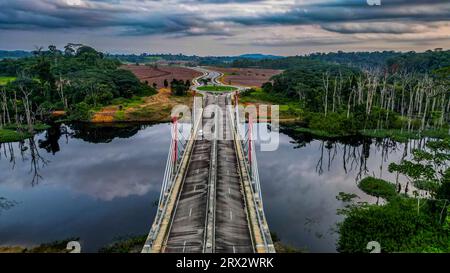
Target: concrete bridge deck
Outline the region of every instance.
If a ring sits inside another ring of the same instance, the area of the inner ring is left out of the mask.
[[[194,137],[187,143],[179,169],[169,192],[164,192],[165,201],[161,216],[154,222],[143,252],[188,253],[231,253],[272,252],[273,247],[265,218],[261,222],[262,203],[256,201],[246,167],[244,152],[236,130],[232,125],[234,116],[226,109],[232,103],[230,94],[211,93],[198,91],[203,94],[203,109],[198,129],[195,129]],[[216,72],[212,73],[207,70],[200,69],[205,74],[201,77],[214,77],[213,82],[217,82],[217,78],[222,75]],[[198,84],[197,80],[193,80],[195,91]],[[216,110],[209,105],[216,105],[220,110]],[[213,130],[204,130],[209,126]]]

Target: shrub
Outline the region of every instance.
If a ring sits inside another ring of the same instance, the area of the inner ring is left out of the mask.
[[[69,118],[73,120],[87,121],[88,120],[91,118],[90,108],[88,104],[84,102],[79,102],[81,103],[76,104],[74,108],[69,112]]]
[[[372,177],[366,177],[359,182],[358,186],[361,190],[370,195],[387,199],[389,199],[397,195],[395,185],[387,181],[380,179],[379,179]]]

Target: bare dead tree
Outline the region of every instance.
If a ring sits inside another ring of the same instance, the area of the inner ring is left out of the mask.
[[[329,83],[329,71],[328,71],[324,73],[322,78],[323,82],[323,87],[325,92],[324,105],[324,112],[325,116],[327,116],[328,108],[328,101]]]

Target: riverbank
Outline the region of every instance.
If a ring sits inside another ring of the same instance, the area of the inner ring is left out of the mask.
[[[298,102],[293,102],[288,99],[264,92],[261,88],[254,88],[247,91],[241,92],[239,99],[239,104],[245,107],[251,105],[255,106],[258,110],[258,119],[264,119],[268,120],[270,116],[270,106],[268,109],[268,116],[262,116],[259,110],[260,105],[265,105],[269,106],[274,105],[279,105],[279,118],[280,122],[292,123],[293,122],[298,121],[298,122],[302,121],[302,114],[303,112]]]
[[[170,115],[173,107],[177,105],[186,105],[190,107],[192,106],[194,96],[191,92],[184,96],[176,96],[172,94],[170,89],[164,88],[159,89],[157,94],[146,97],[137,97],[130,99],[114,100],[112,105],[101,108],[93,113],[90,121],[94,123],[128,122],[167,122],[171,120]]]
[[[163,88],[158,90],[157,94],[143,97],[135,96],[128,99],[121,98],[113,99],[111,105],[92,109],[83,109],[82,112],[87,112],[80,115],[75,115],[67,114],[62,111],[56,111],[52,114],[54,122],[86,122],[95,124],[110,123],[154,123],[171,122],[171,110],[177,105],[186,105],[191,108],[194,99],[194,95],[191,91],[187,95],[181,96],[172,95],[171,89]],[[43,123],[33,125],[34,133],[28,132],[26,126],[21,126],[17,129],[15,124],[6,126],[0,129],[0,143],[14,142],[23,140],[32,137],[34,134],[52,127]]]
[[[285,98],[275,94],[265,92],[260,88],[256,88],[241,93],[239,103],[245,107],[251,105],[255,106],[258,110],[258,120],[263,121],[270,121],[270,108],[269,106],[267,115],[262,115],[258,108],[262,105],[279,105],[279,123],[288,126],[295,131],[299,133],[307,133],[319,138],[326,138],[330,139],[346,137],[356,137],[361,136],[375,138],[389,138],[395,141],[404,143],[411,139],[420,139],[424,137],[428,137],[442,139],[450,137],[449,128],[445,126],[439,129],[410,130],[394,128],[388,129],[360,129],[358,124],[352,119],[346,117],[345,113],[330,113],[326,116],[322,113],[309,112],[302,107],[300,103],[292,99]]]
[[[16,142],[19,141],[32,137],[34,134],[47,129],[51,127],[50,126],[45,124],[40,123],[33,126],[34,132],[35,133],[32,133],[28,132],[26,126],[23,125],[18,127],[15,125],[7,125],[0,129],[0,143]]]
[[[382,252],[433,253],[448,253],[450,249],[450,171],[447,164],[450,157],[450,140],[442,140],[426,142],[426,148],[414,149],[412,159],[402,159],[399,163],[393,162],[389,164],[389,172],[405,175],[411,183],[412,193],[407,186],[403,188],[397,183],[369,176],[363,179],[358,183],[358,187],[367,194],[378,198],[376,204],[371,204],[353,201],[358,195],[349,195],[347,199],[337,198],[345,204],[344,209],[340,209],[340,214],[344,215],[346,219],[337,225],[340,236],[338,242],[338,251],[349,253],[368,251],[367,246],[368,242],[375,241],[380,245]],[[442,165],[442,170],[434,169],[429,166]],[[383,202],[379,203],[381,197]]]
[[[55,241],[47,243],[43,243],[39,245],[35,246],[0,246],[0,253],[69,253],[70,251],[71,250],[67,250],[67,244],[71,241],[76,241],[79,239],[75,238],[69,238],[71,239],[67,239],[59,241]]]

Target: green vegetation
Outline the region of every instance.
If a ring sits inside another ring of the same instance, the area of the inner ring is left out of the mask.
[[[393,162],[389,166],[389,171],[406,176],[416,188],[426,192],[421,192],[417,190],[413,190],[413,196],[408,195],[405,187],[405,195],[396,194],[395,185],[386,181],[369,177],[364,179],[360,182],[359,187],[367,193],[379,197],[385,198],[388,202],[384,205],[371,205],[364,203],[353,203],[351,198],[342,201],[346,203],[345,209],[339,211],[346,216],[345,220],[338,225],[340,237],[338,243],[338,251],[343,252],[366,252],[367,242],[376,241],[380,243],[383,252],[450,252],[450,169],[448,165],[450,158],[450,138],[442,140],[431,141],[426,144],[426,149],[414,150],[412,160],[403,160],[398,164]]]
[[[227,86],[213,85],[206,85],[208,86],[204,86],[198,87],[198,90],[204,91],[221,92],[229,92],[234,91],[237,89],[234,87]]]
[[[348,135],[336,134],[336,133],[334,134],[329,131],[326,131],[318,129],[313,129],[302,127],[298,127],[294,129],[294,130],[299,133],[307,133],[315,136],[321,138],[338,138],[343,137]]]
[[[31,133],[7,129],[0,129],[0,143],[14,142],[23,140],[31,137],[33,135]]]
[[[302,109],[299,102],[292,100],[288,98],[279,96],[275,94],[271,93],[264,92],[262,88],[255,88],[257,89],[251,88],[253,89],[248,89],[240,93],[239,101],[242,103],[253,103],[255,102],[263,104],[275,104],[279,105],[280,117],[282,119],[292,119],[302,115],[303,113]]]
[[[411,132],[405,131],[398,129],[383,129],[381,130],[374,129],[370,130],[361,130],[360,133],[364,136],[374,138],[389,138],[395,141],[400,142],[406,142],[410,139],[420,139],[420,135],[419,132]]]
[[[101,253],[140,253],[144,245],[147,238],[147,236],[143,235],[141,236],[136,236],[128,238],[120,239],[117,241],[106,247],[101,248],[99,251]]]
[[[402,62],[406,62],[411,55],[419,59],[424,58],[428,60],[429,74],[400,70],[402,63],[395,63],[393,58],[388,64],[387,59],[383,60],[383,67],[367,69],[348,65],[324,62],[319,58],[291,57],[296,60],[282,73],[273,77],[270,82],[264,84],[261,91],[255,90],[242,93],[243,102],[259,102],[263,101],[275,104],[282,104],[285,109],[280,116],[291,114],[302,122],[303,130],[319,136],[328,137],[358,135],[363,135],[373,137],[388,137],[398,141],[404,142],[411,138],[419,138],[425,136],[444,138],[448,136],[450,120],[450,94],[449,89],[450,69],[445,66],[447,61],[442,59],[448,52],[432,52],[418,56],[409,54],[402,57]],[[259,62],[264,63],[270,62],[274,63],[285,62],[287,58]],[[381,57],[376,62],[382,61]]]
[[[368,242],[372,241],[376,241],[380,243],[382,252],[450,252],[450,238],[448,230],[435,214],[431,214],[434,209],[432,203],[427,203],[421,207],[421,211],[417,212],[415,199],[409,198],[405,198],[399,197],[382,206],[374,205],[362,205],[352,208],[347,212],[345,221],[339,225],[339,229],[340,237],[338,243],[338,252],[367,252],[366,247]]]
[[[170,86],[172,93],[173,94],[177,96],[182,96],[186,95],[190,88],[191,82],[188,80],[185,82],[182,80],[173,79],[170,84]]]
[[[444,51],[433,51],[429,50],[421,53],[411,52],[404,53],[391,51],[375,52],[347,52],[315,53],[304,56],[295,56],[283,58],[267,59],[240,59],[234,60],[231,64],[232,67],[238,67],[242,68],[249,67],[253,67],[273,69],[290,69],[302,66],[304,62],[315,61],[338,64],[355,67],[365,68],[388,67],[390,71],[408,71],[413,72],[428,73],[436,69],[450,66],[450,50]]]
[[[52,118],[52,112],[56,110],[63,110],[67,112],[69,120],[85,121],[90,119],[94,110],[106,105],[119,103],[130,105],[137,103],[140,97],[155,94],[157,90],[140,82],[132,72],[120,68],[121,63],[116,60],[107,58],[101,53],[90,47],[78,44],[68,44],[63,51],[59,50],[54,46],[49,46],[47,51],[40,49],[33,52],[32,56],[16,59],[4,59],[0,61],[0,110],[0,129],[18,123],[17,128],[23,128],[23,120],[26,125],[27,131],[31,134],[35,129],[33,125],[39,122]],[[7,138],[12,139],[12,132],[6,132]],[[19,138],[16,134],[15,139]]]
[[[122,98],[116,98],[111,101],[110,105],[114,105],[123,107],[124,109],[138,106],[145,102],[143,98],[138,96],[133,96],[133,97],[128,99]]]
[[[0,76],[0,85],[5,85],[16,80],[16,77],[4,76]]]
[[[372,177],[366,177],[359,182],[358,187],[363,191],[368,194],[379,198],[380,197],[386,199],[390,199],[396,196],[397,194],[396,190],[395,185],[387,181],[380,179],[379,179]]]
[[[271,232],[271,237],[274,244],[275,250],[278,253],[302,253],[306,252],[305,250],[301,249],[282,243],[280,238],[279,237],[275,232]]]
[[[28,131],[28,126],[24,125],[14,125],[10,124],[5,126],[2,128],[0,128],[0,143],[15,142],[23,140],[32,137],[34,133],[48,129],[50,126],[46,124],[40,123],[38,123],[33,125],[33,131],[31,132]]]
[[[71,238],[63,240],[50,242],[51,243],[44,243],[34,247],[28,248],[26,248],[18,246],[4,247],[0,247],[0,253],[69,253],[70,251],[71,250],[67,250],[67,244],[72,241],[77,241],[80,239],[78,238]]]

